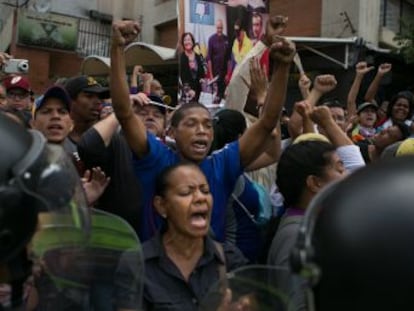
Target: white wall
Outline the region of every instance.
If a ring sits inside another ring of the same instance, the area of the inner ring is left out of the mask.
[[[322,16],[321,35],[324,37],[331,37],[340,38],[357,36],[361,37],[366,41],[376,45],[378,44],[380,25],[380,8],[381,0],[324,0],[322,7]],[[349,18],[356,32],[354,35],[352,32],[350,26],[346,26],[345,16],[339,14],[342,12],[347,12]]]
[[[322,11],[321,34],[322,37],[339,38],[344,38],[349,37],[356,36],[356,34],[352,34],[350,26],[346,27],[345,17],[340,15],[340,13],[346,11],[352,23],[353,26],[357,31],[359,23],[359,15],[358,11],[359,7],[359,0],[324,0],[322,3]],[[377,1],[375,0],[361,0],[366,2]]]
[[[372,0],[366,1],[360,1],[359,16],[359,23],[358,32],[359,36],[363,38],[367,41],[375,45],[378,45],[379,38],[380,24],[380,12],[381,4],[380,0]]]
[[[142,14],[142,41],[144,42],[153,44],[154,42],[156,33],[155,28],[157,26],[176,19],[177,17],[177,0],[171,0],[155,5],[153,0],[138,0],[139,3],[138,8],[139,14]]]

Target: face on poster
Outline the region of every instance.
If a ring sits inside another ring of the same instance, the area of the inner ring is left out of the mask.
[[[225,89],[237,65],[242,62],[245,56],[264,35],[265,27],[268,17],[268,0],[232,0],[228,1],[216,0],[205,1],[197,0],[183,0],[179,12],[180,25],[182,25],[180,40],[179,65],[180,66],[179,103],[184,104],[193,101],[198,101],[208,106],[223,105]]]

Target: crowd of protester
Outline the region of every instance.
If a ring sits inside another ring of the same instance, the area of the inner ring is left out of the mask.
[[[271,16],[264,32],[250,44],[258,46],[239,58],[235,55],[232,61],[220,49],[221,45],[230,45],[222,33],[223,21],[216,22],[217,34],[211,38],[206,66],[194,49],[195,42],[191,33],[183,33],[181,40],[181,82],[188,84],[194,94],[176,107],[171,106],[160,82],[150,73],[145,73],[142,66],[135,66],[128,81],[124,49],[140,33],[139,25],[131,21],[115,21],[112,28],[111,64],[108,87],[102,87],[93,77],[75,76],[50,86],[41,96],[34,96],[27,76],[11,75],[3,77],[0,87],[0,112],[26,128],[40,131],[49,143],[62,146],[77,168],[90,207],[118,215],[130,224],[142,243],[143,261],[135,264],[144,266],[142,294],[136,287],[125,288],[125,298],[139,294],[143,300],[120,310],[196,310],[212,284],[234,269],[255,264],[264,264],[289,270],[279,281],[279,286],[289,294],[297,311],[309,308],[302,281],[293,282],[295,271],[290,271],[290,254],[294,248],[304,216],[313,199],[328,186],[352,175],[362,168],[390,158],[414,153],[413,132],[414,96],[409,90],[402,90],[383,103],[377,101],[382,78],[392,70],[392,64],[385,63],[374,69],[362,61],[355,65],[355,77],[345,103],[335,100],[322,100],[338,83],[334,75],[318,75],[312,81],[303,73],[297,84],[303,98],[297,102],[289,116],[284,108],[290,71],[296,51],[294,43],[282,36],[288,19],[280,16]],[[207,75],[219,77],[219,92],[226,102],[226,107],[213,114],[203,105],[193,100],[199,97],[202,88],[198,81]],[[32,290],[25,291],[26,310],[43,310],[41,285],[42,278],[33,274]],[[366,93],[361,95],[360,89],[363,77],[372,70],[377,71]],[[108,299],[107,310],[114,310],[110,293],[103,291],[94,300]],[[3,294],[1,303],[6,306],[11,298]],[[2,53],[0,62],[4,63],[12,56]],[[252,16],[257,23],[262,21],[259,14]],[[271,61],[262,63],[263,54]]]

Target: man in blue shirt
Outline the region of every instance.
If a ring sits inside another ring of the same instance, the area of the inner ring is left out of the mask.
[[[171,120],[171,128],[170,135],[176,142],[176,152],[170,149],[151,134],[147,132],[143,122],[134,114],[129,102],[129,91],[125,76],[125,64],[124,47],[134,40],[140,29],[138,24],[132,21],[118,21],[113,23],[110,78],[113,104],[116,115],[124,131],[128,142],[134,154],[134,164],[135,172],[144,188],[143,207],[141,220],[140,237],[141,241],[145,241],[154,235],[160,224],[160,216],[155,215],[152,204],[156,176],[164,168],[183,160],[194,162],[199,164],[209,183],[214,201],[211,225],[217,241],[224,241],[225,237],[224,231],[226,208],[227,201],[239,176],[247,169],[257,169],[258,165],[262,167],[271,163],[265,161],[255,164],[266,150],[268,140],[280,117],[285,97],[290,66],[295,52],[295,45],[283,37],[276,37],[271,48],[270,56],[276,63],[263,113],[259,120],[242,135],[239,140],[228,145],[224,148],[207,157],[213,138],[212,118],[207,108],[197,103],[184,105],[176,110]],[[266,33],[273,38],[274,30],[279,25],[273,25],[271,19]]]

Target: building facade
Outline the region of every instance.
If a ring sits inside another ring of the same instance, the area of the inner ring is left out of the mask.
[[[82,61],[84,57],[90,55],[109,56],[109,42],[111,30],[111,23],[113,19],[128,19],[141,20],[140,5],[139,1],[123,0],[116,1],[106,0],[73,0],[69,1],[61,0],[45,0],[13,1],[9,0],[0,3],[0,49],[10,53],[16,58],[28,59],[30,67],[29,78],[35,93],[42,93],[56,78],[72,76],[79,74]]]
[[[181,0],[73,0],[69,1],[63,0],[5,0],[0,5],[0,50],[10,52],[17,58],[30,59],[30,77],[35,92],[41,92],[56,78],[74,75],[79,73],[82,61],[86,56],[93,55],[109,57],[109,48],[110,26],[113,19],[133,19],[141,22],[142,30],[139,40],[148,43],[175,49],[177,45],[179,30],[177,10]],[[312,65],[319,66],[321,70],[349,70],[361,57],[360,46],[366,44],[374,49],[395,47],[394,37],[401,29],[401,20],[414,20],[414,0],[310,0],[270,0],[270,14],[282,14],[290,17],[286,35],[296,38],[300,53],[306,63],[310,66],[309,70],[313,70]],[[50,14],[68,19],[76,31],[76,42],[71,50],[63,50],[48,44],[40,44],[34,45],[22,43],[19,32],[22,16],[32,18],[34,13],[46,16]]]

